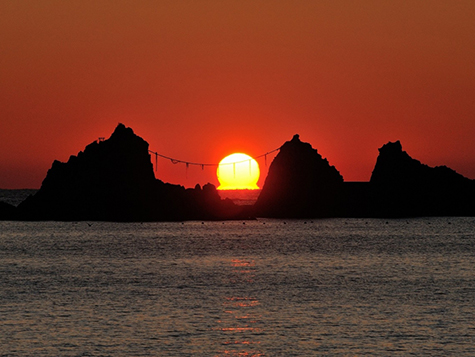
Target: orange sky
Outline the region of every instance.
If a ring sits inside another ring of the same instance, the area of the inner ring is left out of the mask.
[[[404,149],[412,156],[431,166],[446,165],[471,178],[475,178],[475,1],[440,0],[420,1],[300,1],[296,0],[242,1],[118,1],[27,1],[0,1],[0,188],[38,188],[54,159],[65,161],[98,137],[109,137],[118,122],[122,122],[148,141],[151,149],[179,159],[202,162],[216,162],[232,152],[243,152],[255,156],[278,147],[298,132],[303,141],[309,142],[340,171],[346,181],[369,181],[380,146],[389,141],[401,140]],[[191,187],[198,183],[218,183],[213,169],[189,168],[159,159],[158,179]],[[258,161],[265,176],[264,161]]]

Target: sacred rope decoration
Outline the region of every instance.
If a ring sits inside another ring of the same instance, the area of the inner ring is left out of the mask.
[[[249,170],[251,170],[251,159],[248,159],[234,162],[222,163],[206,163],[194,162],[183,160],[178,159],[167,156],[151,150],[149,150],[149,154],[155,155],[155,171],[157,171],[158,163],[158,157],[168,160],[174,164],[185,164],[187,169],[191,166],[200,166],[203,171],[205,167],[218,167],[218,171],[220,165],[233,165],[234,174],[236,165],[236,164],[243,163],[249,161]],[[269,155],[280,150],[280,147],[275,149],[255,157],[252,159],[258,159],[264,157],[265,165],[267,168],[267,155]]]

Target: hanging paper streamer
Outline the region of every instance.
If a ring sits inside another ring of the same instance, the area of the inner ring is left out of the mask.
[[[217,174],[219,178],[219,169],[220,163],[202,163],[186,161],[177,159],[160,154],[160,153],[149,150],[149,153],[155,155],[155,169],[157,172],[158,162],[158,157],[160,157],[171,161],[172,164],[186,164],[186,178],[188,174],[188,169],[190,165],[201,166],[203,171],[205,167],[209,166],[213,167],[217,167]],[[236,164],[245,162],[249,160],[249,173],[251,176],[251,160],[247,159],[245,160],[236,162],[220,164],[223,165],[233,165],[234,177],[236,174]],[[279,148],[273,150],[265,153],[261,155],[254,157],[254,159],[258,159],[264,156],[265,165],[267,168],[267,155],[271,154],[280,150],[280,146]]]

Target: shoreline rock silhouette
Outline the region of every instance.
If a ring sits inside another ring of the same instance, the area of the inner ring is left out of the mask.
[[[17,209],[17,218],[25,220],[89,220],[120,221],[148,221],[205,220],[240,218],[245,217],[244,208],[235,206],[231,200],[222,200],[213,185],[207,184],[202,188],[198,185],[193,189],[186,189],[182,186],[165,183],[155,178],[147,141],[134,134],[132,129],[119,124],[109,139],[92,143],[76,156],[71,156],[66,164],[55,160],[38,192],[21,203]]]
[[[254,207],[256,216],[261,217],[290,218],[328,217],[337,215],[341,200],[340,196],[343,184],[343,178],[335,167],[330,165],[309,143],[305,143],[300,140],[299,135],[294,135],[293,139],[283,144],[270,166],[268,174],[261,192]]]
[[[388,218],[434,216],[475,216],[475,181],[467,178],[445,166],[430,167],[411,157],[403,150],[400,142],[389,142],[381,147],[369,182],[345,182],[340,173],[309,144],[301,141],[299,135],[284,143],[271,164],[261,192],[254,206],[238,206],[229,199],[222,200],[213,184],[186,189],[182,186],[167,183],[155,178],[148,148],[148,143],[123,124],[119,124],[109,139],[93,142],[75,156],[71,156],[66,163],[54,161],[39,190],[16,207],[0,201],[0,220],[48,220],[71,221],[85,220],[122,221],[167,221],[251,219],[255,217],[286,218],[357,217],[383,217]]]
[[[386,143],[379,150],[379,155],[370,180],[372,195],[372,210],[379,215],[391,217],[414,216],[475,216],[475,181],[467,178],[445,166],[430,167],[411,157],[403,150],[400,141]]]
[[[16,207],[8,203],[1,201],[0,202],[0,220],[11,220],[16,218]]]
[[[255,206],[255,213],[257,217],[288,218],[354,217],[392,218],[434,216],[475,216],[475,181],[468,179],[445,166],[430,167],[412,158],[403,150],[400,142],[390,142],[379,148],[379,154],[371,178],[369,182],[344,182],[336,169],[325,160],[307,143],[301,143],[299,136],[295,135],[293,139],[283,145],[281,150],[272,163],[262,191]]]

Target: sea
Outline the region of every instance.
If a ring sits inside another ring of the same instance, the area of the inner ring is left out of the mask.
[[[407,219],[341,219],[287,220],[265,219],[217,222],[201,221],[146,223],[78,222],[24,222],[0,221],[0,356],[338,356],[475,356],[475,217],[440,217]]]

